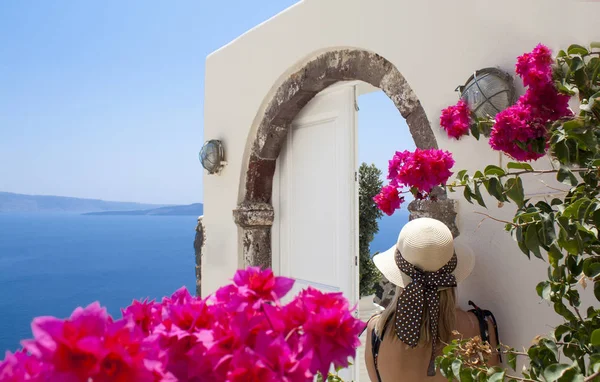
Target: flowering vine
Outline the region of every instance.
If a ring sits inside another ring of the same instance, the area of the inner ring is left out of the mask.
[[[339,293],[323,293],[310,287],[299,294],[288,304],[282,305],[279,300],[292,289],[293,280],[274,276],[272,271],[253,267],[237,272],[231,284],[221,288],[211,297],[204,299],[192,297],[184,287],[159,303],[152,301],[134,301],[132,305],[122,310],[123,318],[115,320],[97,303],[75,310],[68,320],[42,316],[33,320],[33,339],[22,342],[24,348],[14,353],[8,352],[0,365],[0,381],[132,382],[161,381],[226,381],[305,382],[312,381],[317,373],[327,375],[331,367],[347,367],[359,343],[358,336],[366,324],[352,316],[348,301]]]
[[[487,207],[481,190],[486,191],[501,206],[512,201],[516,206],[514,218],[508,221],[492,218],[503,223],[524,254],[546,260],[549,267],[548,277],[536,286],[539,297],[549,302],[563,321],[548,334],[539,336],[529,348],[522,352],[503,344],[496,350],[506,354],[509,368],[487,367],[486,358],[492,350],[478,338],[453,340],[436,362],[445,378],[466,381],[568,381],[591,382],[600,378],[600,288],[600,43],[592,43],[589,49],[580,45],[572,45],[553,58],[550,50],[541,44],[518,58],[515,70],[527,88],[515,104],[500,112],[493,118],[476,119],[470,113],[467,121],[464,101],[441,111],[440,124],[450,137],[457,139],[470,134],[477,139],[489,131],[489,144],[495,150],[501,151],[514,159],[503,168],[492,164],[470,175],[466,170],[457,171],[456,180],[444,184],[451,193],[461,187],[466,200]],[[557,184],[551,187],[555,197],[551,200],[532,201],[526,198],[523,176],[556,173]],[[537,170],[529,163],[547,154],[551,156],[553,169]],[[580,289],[592,285],[596,302],[585,308]],[[579,114],[575,114],[568,106],[574,95],[579,100]],[[402,173],[405,164],[393,168],[394,174]],[[517,372],[517,359],[522,359],[523,369]]]
[[[520,161],[529,161],[538,159],[545,154],[549,146],[548,141],[549,137],[546,125],[566,117],[572,117],[573,113],[568,106],[570,94],[560,94],[554,82],[552,66],[554,62],[550,50],[540,43],[535,49],[518,57],[516,67],[516,72],[521,78],[524,85],[528,87],[526,93],[520,97],[515,104],[498,113],[493,121],[488,118],[478,119],[472,116],[466,104],[462,99],[455,105],[443,110],[440,117],[440,124],[450,137],[457,139],[472,132],[476,138],[491,125],[489,144],[494,150],[501,151],[513,158]]]
[[[405,151],[401,152],[397,152],[389,162],[388,175],[389,184],[383,187],[381,191],[374,199],[379,209],[388,215],[392,215],[396,209],[398,209],[405,200],[399,194],[410,192],[416,197],[420,199],[428,197],[434,187],[445,184],[452,174],[450,170],[454,164],[454,160],[449,152],[437,149],[417,149],[413,152]]]

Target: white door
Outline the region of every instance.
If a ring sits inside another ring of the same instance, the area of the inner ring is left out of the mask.
[[[293,123],[277,162],[273,188],[273,202],[275,217],[272,233],[273,268],[276,273],[297,280],[291,296],[310,285],[326,292],[343,292],[353,307],[358,301],[358,197],[357,166],[357,130],[356,83],[339,83],[321,92],[303,108]],[[344,371],[344,381],[356,380],[353,370]]]

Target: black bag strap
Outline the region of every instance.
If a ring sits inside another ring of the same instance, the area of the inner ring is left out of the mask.
[[[488,310],[483,310],[470,300],[468,304],[474,308],[468,311],[472,313],[477,317],[480,329],[481,339],[486,342],[490,343],[490,338],[488,329],[487,318],[491,319],[495,334],[495,335],[499,345],[500,341],[497,322],[492,312]],[[500,352],[498,352],[500,362],[502,362],[502,357]]]

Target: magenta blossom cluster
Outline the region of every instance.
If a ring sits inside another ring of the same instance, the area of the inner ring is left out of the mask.
[[[418,198],[423,198],[427,197],[434,187],[444,184],[452,174],[451,169],[455,163],[451,154],[447,151],[436,149],[417,149],[413,152],[407,151],[397,152],[389,162],[388,175],[389,185],[383,187],[380,193],[374,197],[374,201],[379,209],[388,215],[392,215],[395,210],[399,208],[404,199],[400,194],[399,190],[405,187]]]
[[[553,81],[552,72],[553,57],[550,49],[540,43],[530,52],[518,57],[516,67],[516,72],[521,78],[524,85],[528,87],[526,93],[513,105],[497,114],[491,131],[489,143],[494,150],[502,151],[516,160],[523,161],[535,160],[544,155],[548,145],[548,124],[564,117],[569,117],[573,115],[568,105],[570,96],[558,93]],[[457,104],[444,109],[440,117],[440,124],[450,137],[458,139],[462,136],[469,134],[470,118],[470,112],[466,103],[461,99]]]
[[[0,364],[0,381],[122,382],[219,381],[311,382],[318,371],[326,375],[332,366],[346,367],[359,343],[358,336],[366,324],[352,316],[348,301],[339,293],[324,293],[312,288],[305,289],[289,303],[283,306],[279,300],[288,293],[293,285],[293,280],[274,276],[272,271],[252,267],[237,272],[232,283],[220,289],[213,295],[205,299],[192,297],[184,287],[159,303],[152,301],[136,301],[123,311],[123,319],[113,320],[98,303],[76,309],[70,318],[62,320],[52,317],[38,317],[32,323],[33,339],[22,342],[25,348],[13,354],[9,352]]]
[[[469,134],[471,120],[470,115],[470,110],[467,104],[464,100],[460,99],[456,105],[450,106],[442,111],[440,118],[440,125],[445,130],[449,137],[459,140],[463,136]]]
[[[538,159],[544,155],[547,148],[548,124],[564,117],[568,117],[574,115],[567,105],[570,97],[558,92],[553,82],[552,75],[552,67],[553,59],[550,49],[540,43],[532,52],[524,54],[517,59],[516,72],[528,88],[526,92],[515,104],[496,115],[496,120],[491,132],[489,144],[492,148],[504,152],[513,158],[520,161],[529,161]]]

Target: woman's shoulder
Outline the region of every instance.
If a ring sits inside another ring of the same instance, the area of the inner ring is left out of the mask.
[[[367,322],[367,328],[370,332],[374,328],[378,321],[381,316],[382,315],[378,313],[370,317],[368,321]]]
[[[381,314],[378,313],[371,316],[367,322],[367,327],[366,325],[365,329],[368,333],[369,337],[373,331],[373,329],[374,331],[377,324],[377,321],[379,321],[379,317],[381,317]]]
[[[479,335],[479,325],[477,317],[471,312],[468,312],[461,309],[456,309],[456,330],[466,337],[469,338]]]

